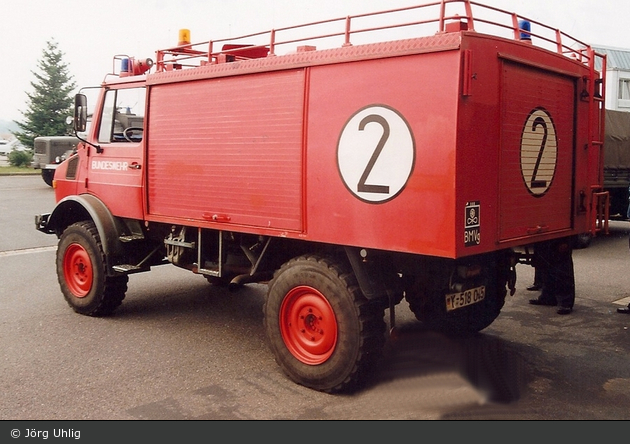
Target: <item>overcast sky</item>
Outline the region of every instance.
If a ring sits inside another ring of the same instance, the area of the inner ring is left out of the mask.
[[[70,72],[78,86],[97,86],[112,68],[113,55],[124,54],[139,58],[150,57],[154,59],[156,50],[171,47],[177,44],[179,28],[190,29],[193,43],[241,35],[313,21],[429,3],[430,0],[179,0],[24,0],[17,1],[0,0],[3,6],[0,18],[0,37],[3,66],[0,72],[0,120],[24,120],[21,112],[27,109],[27,92],[33,92],[30,82],[35,80],[32,71],[37,71],[37,64],[48,41],[54,40],[63,53]],[[546,24],[588,44],[630,49],[630,0],[478,0],[481,3],[503,9]]]

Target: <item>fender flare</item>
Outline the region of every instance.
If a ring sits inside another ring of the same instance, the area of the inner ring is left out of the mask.
[[[59,201],[50,215],[46,224],[48,230],[56,232],[59,237],[67,226],[79,221],[89,219],[93,221],[96,227],[100,237],[103,249],[107,262],[108,270],[111,270],[111,259],[123,251],[122,244],[119,239],[119,236],[122,231],[119,220],[114,217],[106,205],[99,199],[92,195],[84,194],[78,195],[68,196]]]
[[[345,247],[345,251],[351,266],[361,289],[365,297],[369,300],[373,300],[387,297],[387,291],[383,283],[382,276],[379,270],[371,270],[371,267],[365,262],[361,256],[361,249],[356,247]],[[382,279],[372,279],[377,275]]]

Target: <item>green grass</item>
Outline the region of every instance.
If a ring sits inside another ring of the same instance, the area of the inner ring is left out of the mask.
[[[41,169],[35,169],[31,167],[24,167],[4,166],[0,166],[0,175],[23,174],[41,174]]]

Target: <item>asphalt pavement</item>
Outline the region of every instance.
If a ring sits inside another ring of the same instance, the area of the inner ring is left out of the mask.
[[[509,296],[498,319],[479,334],[468,338],[451,338],[422,328],[404,301],[395,308],[400,335],[387,341],[382,362],[375,368],[372,381],[359,392],[346,395],[327,395],[296,385],[282,374],[267,347],[262,324],[262,309],[266,286],[249,284],[236,293],[209,285],[203,277],[167,264],[130,277],[128,295],[112,317],[94,318],[78,315],[67,306],[59,289],[55,268],[56,237],[35,231],[33,215],[53,209],[55,192],[37,176],[0,177],[0,341],[3,350],[0,360],[0,420],[401,420],[630,420],[630,315],[615,312],[630,298],[630,222],[613,220],[609,234],[597,236],[588,248],[575,251],[576,303],[572,314],[559,317],[553,307],[532,306],[527,301],[538,294],[526,290],[533,280],[532,268],[519,263],[515,295]]]

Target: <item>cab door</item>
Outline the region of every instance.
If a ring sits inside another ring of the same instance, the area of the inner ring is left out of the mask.
[[[115,216],[141,219],[143,212],[142,192],[144,157],[144,125],[146,90],[145,86],[129,85],[122,86],[105,90],[101,102],[100,119],[94,124],[99,125],[94,132],[97,148],[92,148],[87,162],[86,191],[101,199]]]

